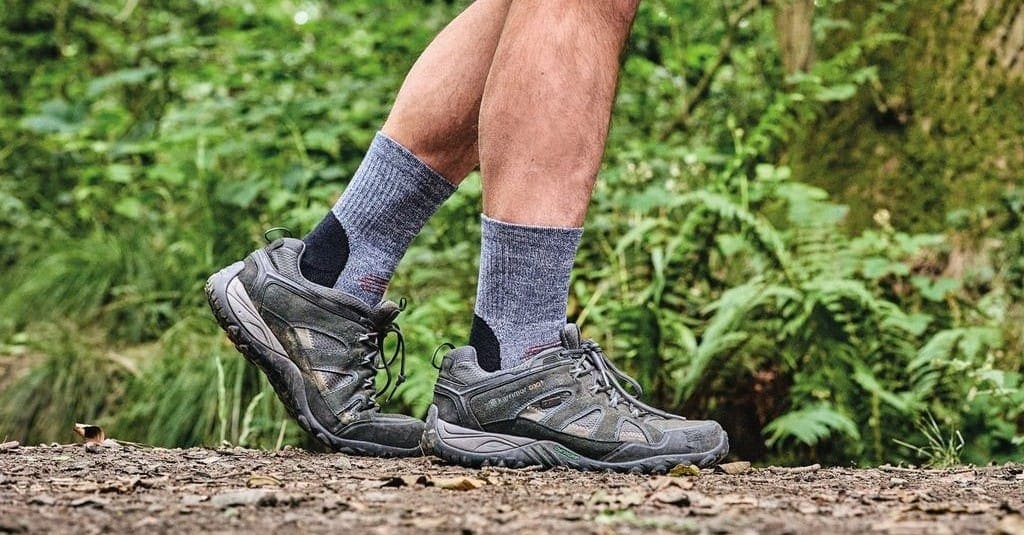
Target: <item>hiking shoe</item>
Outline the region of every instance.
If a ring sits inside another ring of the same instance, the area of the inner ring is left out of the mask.
[[[639,385],[609,362],[600,347],[591,340],[581,341],[579,329],[570,323],[561,331],[562,346],[547,350],[515,368],[488,373],[478,366],[474,347],[453,348],[442,360],[423,439],[423,450],[452,463],[472,467],[491,465],[518,467],[537,465],[545,467],[564,466],[585,470],[606,470],[661,474],[679,464],[707,467],[719,462],[728,452],[728,437],[719,424],[712,421],[693,421],[648,407],[626,392],[619,380],[628,383],[639,394]]]
[[[219,323],[239,351],[265,374],[286,408],[302,427],[332,449],[351,454],[381,456],[419,456],[423,423],[413,417],[380,413],[374,381],[378,369],[386,370],[389,386],[391,382],[390,364],[401,356],[401,369],[395,387],[404,380],[404,343],[399,329],[393,322],[401,308],[388,300],[372,308],[345,293],[310,282],[301,275],[298,263],[306,245],[299,239],[281,238],[211,276],[205,285],[208,299]],[[390,334],[397,336],[395,353],[386,358],[382,354],[385,337]]]

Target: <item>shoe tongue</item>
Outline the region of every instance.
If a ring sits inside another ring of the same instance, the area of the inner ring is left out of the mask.
[[[562,346],[566,349],[579,349],[581,346],[581,333],[579,328],[576,324],[568,323],[562,329],[560,335]]]
[[[373,311],[373,319],[376,324],[384,324],[391,323],[397,316],[400,313],[401,309],[396,303],[388,300],[383,300]]]

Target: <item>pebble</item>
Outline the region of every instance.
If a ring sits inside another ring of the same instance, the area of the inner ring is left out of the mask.
[[[52,497],[47,495],[40,495],[32,498],[29,502],[30,504],[37,505],[51,506],[56,504],[56,500]]]
[[[213,506],[221,508],[250,505],[273,505],[277,503],[277,496],[275,492],[261,489],[244,489],[246,490],[227,491],[212,497],[210,501]]]
[[[751,466],[751,462],[739,461],[717,465],[717,469],[722,472],[729,475],[740,475],[749,471]]]

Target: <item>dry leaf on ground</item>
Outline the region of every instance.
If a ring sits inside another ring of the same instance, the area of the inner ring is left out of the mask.
[[[75,433],[85,438],[86,443],[92,443],[99,444],[103,443],[106,438],[104,433],[101,427],[95,425],[89,424],[76,423],[74,426]]]
[[[259,474],[254,474],[250,476],[246,482],[246,486],[250,488],[269,487],[279,487],[284,484],[277,478],[269,475]]]
[[[686,476],[695,477],[700,476],[701,472],[699,467],[693,465],[678,464],[669,471],[668,475],[676,477],[682,477]]]

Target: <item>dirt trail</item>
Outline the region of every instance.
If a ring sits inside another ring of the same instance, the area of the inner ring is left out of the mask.
[[[291,450],[268,452],[239,449],[174,449],[69,445],[46,447],[0,447],[0,532],[243,532],[357,532],[388,533],[452,532],[466,533],[513,532],[547,533],[722,532],[804,533],[839,532],[946,533],[1024,533],[1024,465],[936,470],[872,469],[752,469],[738,476],[705,471],[698,476],[658,477],[617,474],[497,469],[471,470],[448,466],[435,459],[383,460]]]

